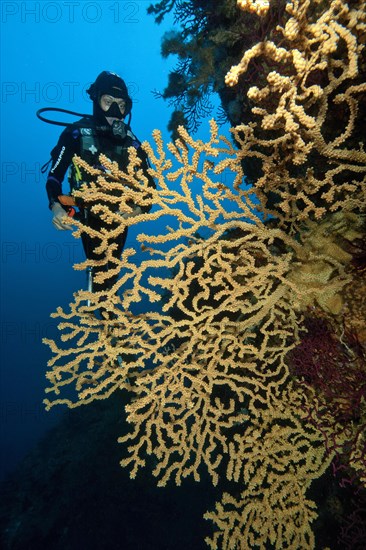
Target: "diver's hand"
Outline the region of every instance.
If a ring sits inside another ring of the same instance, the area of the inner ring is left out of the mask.
[[[134,206],[131,212],[121,212],[121,217],[124,217],[122,218],[127,219],[142,214],[142,209],[138,206]]]
[[[71,230],[72,228],[70,224],[66,223],[65,222],[65,218],[67,221],[67,215],[64,209],[61,205],[60,203],[56,202],[52,205],[52,209],[53,217],[52,222],[56,229],[59,230]]]

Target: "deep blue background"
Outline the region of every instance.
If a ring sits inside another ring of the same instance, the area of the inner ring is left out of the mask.
[[[34,113],[43,106],[61,107],[83,113],[91,112],[91,103],[84,91],[102,70],[112,70],[125,78],[134,101],[132,128],[140,140],[149,139],[154,128],[160,128],[168,138],[166,128],[170,110],[163,101],[154,99],[152,91],[164,89],[173,60],[165,61],[160,58],[160,42],[163,31],[171,28],[172,18],[159,27],[145,12],[149,2],[142,1],[62,2],[5,2],[1,4],[1,77],[2,87],[1,110],[1,391],[0,400],[1,452],[1,477],[12,468],[63,411],[57,410],[46,413],[43,407],[46,363],[49,356],[49,349],[41,343],[42,337],[55,335],[56,322],[49,317],[57,306],[71,303],[73,292],[85,285],[85,274],[72,270],[72,264],[83,259],[80,242],[75,240],[69,232],[57,232],[52,225],[44,187],[46,178],[40,174],[40,168],[47,159],[63,128],[39,122]]]

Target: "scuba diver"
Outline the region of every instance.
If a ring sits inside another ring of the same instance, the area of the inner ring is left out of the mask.
[[[51,154],[51,159],[44,169],[52,162],[47,178],[46,187],[49,203],[53,216],[52,222],[57,230],[71,230],[71,225],[65,221],[66,216],[74,214],[72,191],[79,188],[87,179],[88,175],[82,177],[80,170],[73,161],[74,155],[78,155],[90,165],[102,169],[99,159],[100,154],[104,154],[112,161],[116,161],[120,169],[126,171],[129,162],[128,147],[135,147],[142,163],[141,167],[151,187],[155,187],[155,182],[148,172],[149,162],[146,154],[142,149],[139,141],[132,132],[130,127],[132,104],[126,85],[122,78],[113,72],[102,71],[87,91],[93,103],[93,115],[80,115],[84,117],[73,124],[53,123],[66,126]],[[88,290],[95,292],[110,289],[118,279],[118,274],[106,278],[102,284],[94,281],[95,274],[101,271],[108,272],[108,262],[100,266],[88,271]],[[88,208],[78,204],[78,219],[98,233],[107,225]],[[81,238],[86,257],[90,260],[103,260],[103,256],[95,251],[102,241],[83,232]],[[127,233],[127,227],[117,240],[113,256],[119,260],[125,244]],[[122,216],[133,216],[150,211],[151,207],[142,207],[132,204],[130,213]],[[71,196],[64,195],[62,191],[62,182],[68,169],[71,192]],[[46,110],[57,110],[71,113],[60,109],[45,108],[38,111],[37,116],[47,122],[52,122],[39,116],[40,112]],[[109,231],[117,225],[108,225]],[[129,115],[129,123],[123,120]]]

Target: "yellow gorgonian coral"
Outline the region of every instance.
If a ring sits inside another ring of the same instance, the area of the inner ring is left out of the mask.
[[[356,141],[359,134],[358,105],[365,101],[366,84],[359,74],[360,55],[364,47],[363,39],[366,23],[364,4],[361,0],[352,4],[352,9],[340,0],[335,0],[328,6],[309,0],[296,1],[285,4],[289,19],[276,29],[283,40],[265,40],[254,45],[244,53],[241,61],[228,72],[225,80],[228,85],[238,85],[239,78],[244,75],[253,60],[265,69],[270,62],[266,77],[267,83],[264,87],[252,86],[247,93],[253,104],[252,111],[256,116],[250,153],[246,147],[242,152],[243,163],[252,155],[255,148],[261,161],[262,176],[252,183],[260,193],[261,202],[267,200],[268,195],[275,193],[271,202],[275,207],[274,214],[281,213],[290,224],[311,218],[320,219],[329,209],[355,211],[354,196],[363,205],[366,201],[366,155],[363,144]],[[242,125],[235,128],[235,137],[240,145],[239,134],[245,132]],[[335,126],[334,117],[340,122]]]
[[[259,16],[263,16],[267,13],[270,6],[270,0],[238,0],[237,3],[240,8],[244,11],[252,12]]]

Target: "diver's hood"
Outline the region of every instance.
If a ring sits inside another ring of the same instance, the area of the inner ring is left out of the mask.
[[[106,117],[111,117],[116,118],[122,121],[126,115],[130,114],[132,107],[132,101],[128,93],[128,89],[123,79],[116,74],[108,71],[103,71],[97,78],[87,91],[93,102],[93,116],[97,125],[102,125],[106,123]],[[123,116],[115,102],[113,102],[108,111],[103,111],[99,104],[101,96],[106,94],[110,95],[113,97],[123,99],[125,102],[125,111]]]

